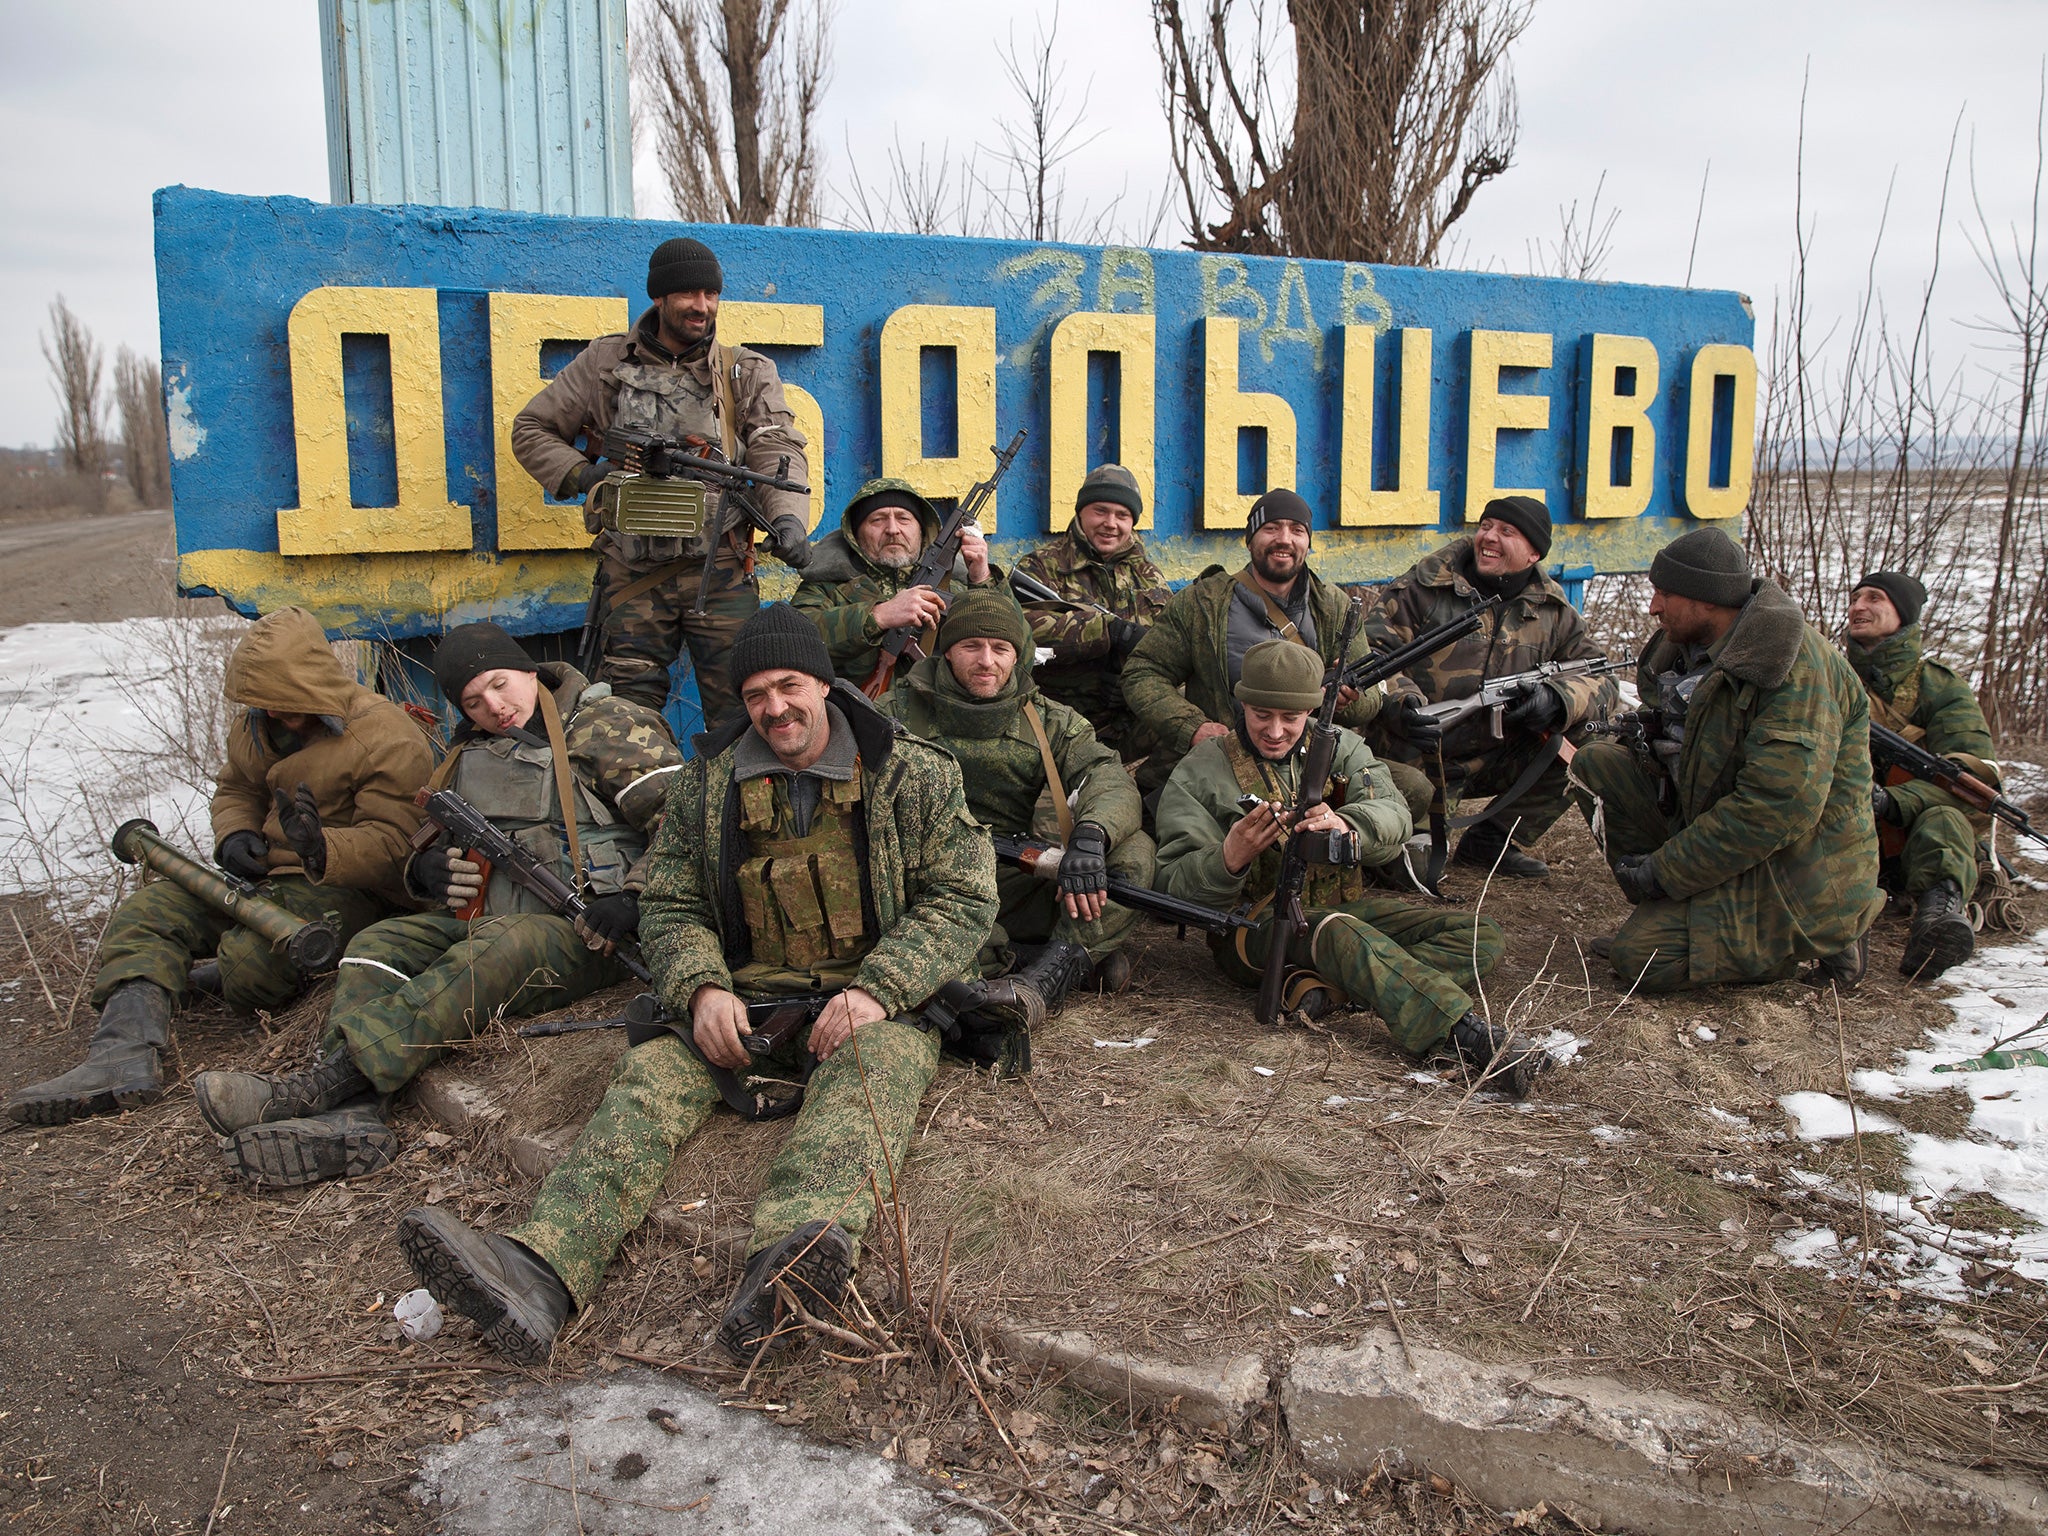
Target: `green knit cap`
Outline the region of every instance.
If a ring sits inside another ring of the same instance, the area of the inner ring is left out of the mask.
[[[1312,711],[1320,708],[1323,700],[1324,663],[1317,652],[1292,640],[1270,639],[1252,646],[1245,655],[1240,680],[1232,692],[1240,703],[1266,709]]]
[[[941,655],[960,641],[975,638],[992,638],[1008,641],[1028,665],[1033,653],[1033,641],[1028,621],[1021,608],[1006,590],[994,588],[970,589],[952,600],[938,629],[937,644]]]

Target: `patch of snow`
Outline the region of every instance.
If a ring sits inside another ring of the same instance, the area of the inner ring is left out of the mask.
[[[1439,1086],[1442,1080],[1437,1074],[1418,1070],[1406,1074],[1406,1080],[1429,1086]]]
[[[1749,1117],[1735,1114],[1713,1106],[1709,1106],[1703,1111],[1710,1117],[1723,1124],[1733,1127],[1748,1127],[1751,1123]]]
[[[1268,1067],[1260,1066],[1254,1066],[1251,1070],[1256,1074],[1265,1077],[1271,1077],[1275,1075],[1275,1070]]]
[[[1561,1066],[1575,1061],[1583,1049],[1585,1041],[1566,1029],[1554,1028],[1538,1044],[1549,1055],[1553,1063]]]
[[[1617,1144],[1629,1138],[1634,1133],[1619,1126],[1600,1124],[1591,1128],[1590,1134],[1597,1139],[1610,1144]]]
[[[1718,1039],[1716,1031],[1706,1026],[1697,1026],[1695,1030],[1696,1037],[1703,1042],[1712,1042]]]
[[[1794,1122],[1796,1134],[1803,1140],[1813,1142],[1847,1139],[1858,1131],[1873,1133],[1901,1131],[1898,1123],[1878,1113],[1859,1106],[1854,1113],[1846,1101],[1818,1091],[1802,1091],[1783,1095],[1778,1102]]]
[[[1332,1094],[1323,1101],[1325,1107],[1343,1107],[1352,1101],[1342,1096]]]
[[[1129,1040],[1111,1040],[1095,1039],[1092,1043],[1094,1048],[1133,1049],[1142,1049],[1156,1042],[1156,1037],[1137,1036]]]

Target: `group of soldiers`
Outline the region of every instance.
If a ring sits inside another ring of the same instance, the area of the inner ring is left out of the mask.
[[[1968,957],[1982,822],[1934,784],[1872,785],[1870,718],[1997,782],[1985,721],[1961,678],[1920,650],[1921,585],[1885,571],[1858,582],[1840,650],[1717,529],[1687,532],[1654,557],[1651,639],[1635,667],[1642,708],[1619,728],[1611,670],[1545,564],[1553,528],[1536,498],[1495,499],[1473,529],[1377,592],[1365,624],[1345,623],[1350,594],[1312,570],[1312,508],[1292,490],[1270,489],[1248,513],[1245,563],[1171,591],[1135,529],[1145,512],[1135,476],[1104,464],[1081,483],[1070,528],[1004,575],[970,524],[946,580],[911,580],[942,519],[908,483],[872,480],[815,545],[794,492],[760,492],[772,548],[803,577],[792,602],[761,605],[748,537],[623,535],[590,513],[609,602],[596,678],[533,654],[496,623],[466,623],[441,638],[432,673],[459,723],[441,754],[415,716],[351,678],[303,609],[269,613],[242,638],[224,680],[237,716],[212,807],[215,862],[289,912],[330,922],[347,943],[314,1059],[285,1073],[199,1072],[194,1098],[234,1174],[271,1188],[374,1173],[398,1153],[388,1104],[423,1069],[497,1021],[552,1011],[636,975],[651,986],[603,1100],[520,1227],[485,1233],[432,1205],[402,1218],[399,1243],[424,1286],[514,1360],[539,1362],[654,1201],[677,1151],[751,1072],[803,1083],[800,1109],[757,1201],[745,1270],[717,1338],[748,1359],[788,1332],[788,1299],[821,1318],[838,1308],[878,1201],[888,1199],[942,1052],[1027,1068],[1029,1034],[1073,989],[1124,990],[1138,897],[1154,891],[1239,919],[1210,934],[1218,972],[1249,987],[1267,970],[1281,860],[1305,837],[1326,851],[1303,877],[1307,919],[1284,945],[1293,1017],[1371,1009],[1410,1056],[1444,1055],[1507,1094],[1526,1096],[1546,1056],[1475,1009],[1474,992],[1505,949],[1500,925],[1434,893],[1446,858],[1515,882],[1549,876],[1534,846],[1576,803],[1634,910],[1616,934],[1591,941],[1623,986],[1653,992],[1793,976],[1849,989],[1863,977],[1883,884],[1915,908],[1901,969],[1925,979]],[[694,441],[793,484],[805,480],[804,443],[768,358],[717,341],[719,263],[699,242],[670,240],[650,260],[648,309],[629,333],[596,340],[522,412],[513,436],[522,463],[557,496],[588,495],[631,470],[600,458],[611,425]],[[200,986],[240,1011],[277,1010],[305,983],[279,953],[177,882],[153,881],[116,909],[91,997],[100,1017],[81,1066],[8,1096],[9,1117],[46,1126],[159,1099],[174,1012]],[[576,898],[565,905],[425,817],[429,791],[456,795]],[[1476,611],[1472,632],[1375,687],[1346,686],[1343,668]],[[671,664],[689,648],[707,726],[686,758],[663,716]],[[1326,702],[1339,728],[1326,782],[1303,786],[1307,741]],[[921,640],[879,699],[856,687],[903,630]],[[1493,709],[1443,708],[1526,673]],[[1017,838],[1058,856],[1033,867],[994,852]],[[806,1026],[771,1038],[756,1025],[794,1006]],[[708,561],[716,593],[693,602]]]

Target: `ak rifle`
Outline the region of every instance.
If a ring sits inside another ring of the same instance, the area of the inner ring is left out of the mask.
[[[1493,597],[1452,619],[1419,633],[1407,643],[1389,650],[1373,652],[1348,663],[1341,660],[1349,648],[1348,638],[1338,651],[1340,661],[1325,674],[1326,691],[1332,683],[1361,692],[1403,672],[1480,628],[1487,616],[1499,606],[1500,598]],[[1356,627],[1347,620],[1347,634]]]
[[[1505,738],[1505,716],[1508,706],[1533,689],[1554,680],[1603,676],[1635,666],[1635,659],[1625,655],[1617,660],[1603,657],[1543,662],[1531,670],[1485,679],[1476,693],[1425,705],[1420,712],[1448,732],[1485,711],[1489,716],[1490,737],[1497,742]]]
[[[1185,928],[1198,928],[1211,933],[1226,935],[1238,929],[1252,929],[1256,923],[1237,912],[1223,912],[1125,881],[1113,875],[1108,877],[1107,898],[1130,909]],[[1026,838],[995,834],[993,840],[996,856],[1041,879],[1057,882],[1060,862],[1065,850],[1060,846]]]
[[[1870,746],[1874,768],[1892,770],[1899,776],[1893,782],[1916,779],[1937,785],[1971,808],[2006,825],[2014,831],[2048,846],[2048,834],[2035,827],[2027,813],[1999,794],[1998,790],[1954,760],[1938,756],[1873,720],[1869,724]]]

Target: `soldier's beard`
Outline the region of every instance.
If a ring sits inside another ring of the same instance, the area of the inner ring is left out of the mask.
[[[1264,580],[1277,583],[1290,582],[1298,577],[1305,563],[1303,559],[1297,557],[1291,547],[1266,550],[1253,554],[1251,559],[1255,572]]]
[[[870,552],[870,557],[876,564],[891,570],[904,570],[915,564],[919,552],[916,547],[900,542],[891,541]]]

